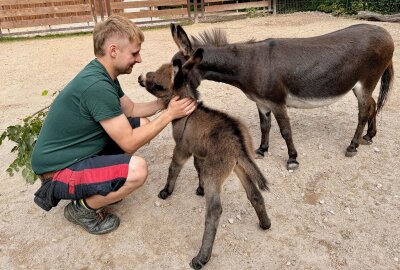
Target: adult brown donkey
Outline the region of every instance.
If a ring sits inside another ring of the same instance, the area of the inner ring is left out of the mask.
[[[191,115],[173,121],[173,137],[176,142],[165,188],[159,194],[160,198],[165,199],[172,194],[178,176],[185,162],[193,155],[195,167],[199,177],[198,195],[205,195],[206,203],[205,228],[201,247],[197,256],[192,259],[191,266],[198,270],[209,261],[222,210],[220,195],[223,183],[233,170],[237,174],[258,217],[260,227],[265,230],[269,228],[271,224],[266,211],[263,197],[258,188],[267,190],[267,182],[252,158],[254,154],[251,138],[246,126],[239,121],[222,112],[211,109],[202,104],[198,104],[197,108]],[[172,63],[164,64],[156,72],[149,72],[144,76],[139,76],[139,83],[143,86],[152,94],[162,99],[166,108],[173,96],[188,97],[198,100],[197,86],[201,83],[194,72],[189,76],[190,71],[201,61],[202,53],[200,48],[183,66],[180,60],[176,60]]]
[[[171,31],[173,38],[180,50],[172,59],[188,59],[199,47],[204,51],[203,60],[194,69],[205,79],[226,83],[240,88],[248,98],[256,102],[259,113],[262,137],[260,147],[255,151],[260,158],[268,151],[272,112],[276,118],[282,136],[286,141],[289,158],[287,162],[287,169],[294,169],[298,167],[297,154],[293,141],[290,123],[286,107],[305,108],[313,108],[333,104],[352,89],[357,98],[359,111],[356,131],[346,151],[346,156],[354,156],[360,143],[370,144],[376,133],[376,115],[383,107],[389,93],[393,76],[392,60],[394,45],[392,38],[386,30],[378,26],[366,24],[353,25],[347,28],[323,35],[309,38],[272,38],[256,42],[252,41],[241,43],[229,44],[224,32],[218,29],[203,32],[198,36],[189,38],[181,26],[171,25]],[[377,104],[371,96],[380,78],[381,84]],[[363,130],[368,121],[367,133],[361,138]]]

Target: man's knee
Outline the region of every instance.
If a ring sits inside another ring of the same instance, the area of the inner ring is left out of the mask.
[[[148,174],[148,168],[147,163],[143,158],[136,156],[132,156],[132,157],[129,164],[129,170],[128,175],[126,181],[127,186],[135,189],[138,187],[142,186],[145,182],[147,178]]]

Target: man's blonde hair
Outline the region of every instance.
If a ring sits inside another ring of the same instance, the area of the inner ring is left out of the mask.
[[[94,52],[95,56],[104,56],[105,52],[103,47],[107,40],[114,37],[119,38],[127,38],[131,42],[138,42],[140,45],[144,40],[144,36],[142,31],[131,21],[129,19],[119,15],[111,15],[106,21],[98,23],[96,25],[93,32]]]

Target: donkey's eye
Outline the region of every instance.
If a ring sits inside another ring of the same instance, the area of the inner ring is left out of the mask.
[[[160,91],[164,90],[164,87],[160,85],[156,84],[154,85],[154,89]]]

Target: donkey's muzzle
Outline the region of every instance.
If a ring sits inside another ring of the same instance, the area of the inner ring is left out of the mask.
[[[143,75],[140,75],[138,78],[138,83],[143,87],[145,87],[145,81],[143,77]]]

